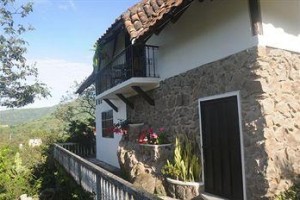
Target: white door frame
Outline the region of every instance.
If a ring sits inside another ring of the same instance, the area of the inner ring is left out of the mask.
[[[238,91],[232,91],[234,92],[229,92],[222,94],[216,95],[200,98],[198,100],[199,116],[200,134],[201,154],[202,166],[203,166],[204,159],[203,158],[203,149],[202,132],[201,113],[201,105],[200,103],[204,101],[212,100],[229,97],[236,96],[237,98],[238,111],[239,123],[240,140],[241,156],[242,173],[243,189],[243,194],[244,200],[246,200],[247,199],[246,190],[245,168],[244,153],[243,133],[242,126],[242,119],[240,97],[240,92]],[[202,167],[202,182],[203,180],[204,184],[205,186],[204,173],[204,167]]]

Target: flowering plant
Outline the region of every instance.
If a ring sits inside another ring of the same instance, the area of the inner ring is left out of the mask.
[[[139,134],[138,143],[141,144],[164,144],[168,143],[167,138],[166,132],[164,128],[159,128],[158,132],[154,132],[153,128],[148,128],[150,129],[145,129]]]
[[[116,134],[122,135],[126,135],[128,132],[128,127],[129,121],[127,120],[119,120],[118,123],[115,123],[112,128],[112,132]]]

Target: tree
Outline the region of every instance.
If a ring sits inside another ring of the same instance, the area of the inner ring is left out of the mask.
[[[84,90],[80,95],[75,94],[74,91],[78,88],[80,84],[76,82],[75,82],[71,89],[71,91],[68,91],[66,95],[63,96],[61,101],[54,114],[57,119],[59,119],[64,122],[67,126],[73,122],[74,121],[78,121],[83,122],[88,124],[90,121],[94,121],[95,119],[95,87],[96,86],[92,85]]]
[[[81,85],[76,82],[75,83],[71,90],[64,96],[63,96],[61,101],[53,115],[58,119],[63,122],[65,131],[69,135],[68,142],[75,142],[85,146],[89,146],[90,147],[95,145],[95,134],[94,136],[95,128],[95,86],[93,85],[87,88],[79,95],[75,94],[73,91],[77,89]]]
[[[33,65],[28,65],[24,55],[27,51],[27,42],[21,37],[24,33],[33,29],[31,26],[26,26],[19,23],[21,21],[32,12],[33,3],[28,3],[18,6],[14,0],[0,0],[0,77],[0,106],[11,107],[20,107],[34,102],[35,99],[50,95],[46,85],[37,80],[37,68]]]

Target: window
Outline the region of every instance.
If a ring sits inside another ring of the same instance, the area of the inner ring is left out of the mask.
[[[113,123],[113,110],[109,110],[111,111],[102,112],[102,137],[109,138],[114,138],[113,129],[112,131]]]

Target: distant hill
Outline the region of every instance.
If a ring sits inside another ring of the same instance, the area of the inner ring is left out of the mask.
[[[12,125],[16,125],[25,123],[39,119],[47,116],[54,112],[56,108],[56,106],[52,106],[54,107],[33,108],[29,109],[15,109],[0,111],[0,126],[4,126],[7,125],[11,126]]]

